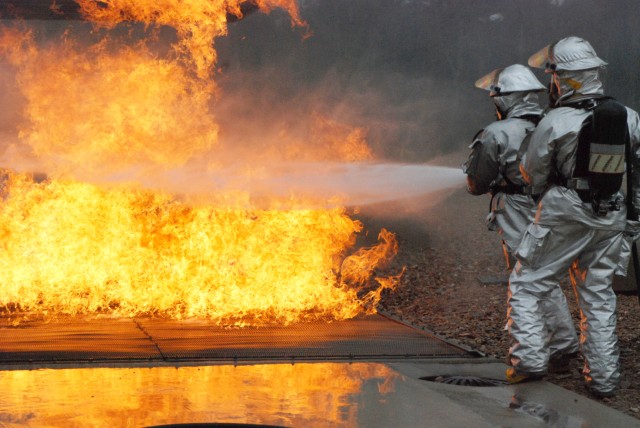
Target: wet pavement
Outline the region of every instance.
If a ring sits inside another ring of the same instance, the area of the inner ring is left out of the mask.
[[[124,368],[120,367],[14,370],[0,371],[0,425],[8,427],[138,427],[177,424],[251,424],[295,427],[639,427],[639,421],[596,402],[545,382],[538,382],[514,386],[507,385],[483,387],[451,385],[420,379],[437,374],[450,374],[501,377],[504,369],[501,363],[446,361],[415,361],[395,363],[364,362],[226,365]]]
[[[302,427],[640,427],[639,420],[547,382],[535,382],[512,386],[504,383],[504,364],[446,343],[424,331],[376,316],[321,326],[304,325],[265,329],[217,330],[204,321],[174,322],[156,320],[78,319],[57,323],[38,322],[0,325],[0,427],[144,427],[183,424],[245,424]],[[459,384],[445,383],[453,375]]]
[[[461,357],[476,358],[478,353],[451,344],[428,332],[379,315],[370,315],[344,321],[299,323],[286,326],[274,326],[235,328],[221,327],[210,321],[198,320],[170,320],[151,318],[72,317],[35,321],[0,318],[0,363],[6,366],[55,367],[60,364],[109,362],[128,364],[137,362],[180,363],[187,361],[226,362],[269,361],[348,360],[371,358]]]

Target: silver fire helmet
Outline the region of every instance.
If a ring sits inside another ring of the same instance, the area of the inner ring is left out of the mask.
[[[587,70],[602,67],[608,64],[597,56],[596,52],[589,42],[579,37],[572,36],[560,40],[545,47],[531,56],[528,60],[529,67],[542,68],[549,72],[565,70],[570,71]]]
[[[519,64],[515,64],[507,67],[494,70],[476,81],[475,86],[481,89],[490,91],[490,96],[498,96],[515,92],[540,91],[546,89],[544,85],[539,81],[528,67]]]

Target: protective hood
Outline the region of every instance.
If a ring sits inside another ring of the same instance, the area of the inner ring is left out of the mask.
[[[478,79],[475,83],[475,87],[489,91],[491,96],[496,96],[502,94],[506,94],[514,92],[531,91],[539,91],[545,89],[544,85],[539,81],[528,67],[519,64],[515,64],[504,68],[497,69]]]
[[[562,70],[570,71],[585,70],[602,67],[608,64],[598,57],[593,47],[585,40],[578,37],[572,36],[560,40],[545,47],[531,56],[528,60],[528,65],[535,68],[542,68],[550,72]]]
[[[514,92],[509,94],[500,96],[496,96],[492,98],[495,105],[499,113],[499,118],[503,119],[517,117],[521,117],[529,115],[542,115],[542,110],[538,102],[538,94],[534,92]]]
[[[590,70],[570,71],[559,71],[551,75],[550,104],[553,106],[561,105],[571,101],[577,101],[578,99],[589,98],[599,95],[604,95],[603,85],[599,78],[599,69],[588,69]]]

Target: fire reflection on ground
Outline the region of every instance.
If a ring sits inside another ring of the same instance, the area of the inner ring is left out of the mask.
[[[402,376],[384,364],[360,363],[349,364],[329,363],[310,364],[278,364],[234,366],[61,369],[3,371],[0,377],[0,388],[3,392],[0,402],[0,422],[1,426],[76,427],[136,427],[165,424],[190,423],[236,423],[315,427],[340,426],[345,427],[358,426],[358,413],[364,411],[365,393],[369,404],[385,405],[385,395],[393,392],[395,383],[402,380]]]

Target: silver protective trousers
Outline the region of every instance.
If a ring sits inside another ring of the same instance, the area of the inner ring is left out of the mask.
[[[534,220],[536,205],[529,195],[508,195],[498,194],[495,201],[490,218],[494,220],[503,239],[503,249],[508,271],[514,266],[515,253],[529,224]],[[556,282],[556,285],[541,302],[541,308],[548,333],[551,358],[578,352],[579,344],[578,337],[565,295],[560,285]]]
[[[509,292],[508,326],[512,342],[510,350],[510,363],[519,373],[534,374],[544,374],[547,370],[551,352],[549,331],[546,327],[544,301],[554,291],[561,276],[569,270],[581,312],[580,329],[581,333],[580,344],[585,361],[583,372],[587,386],[597,392],[610,392],[617,388],[620,378],[619,352],[616,331],[616,297],[612,287],[613,276],[618,264],[623,241],[622,231],[595,229],[580,223],[574,223],[545,226],[534,223],[529,226],[516,253],[518,262],[510,277]]]

